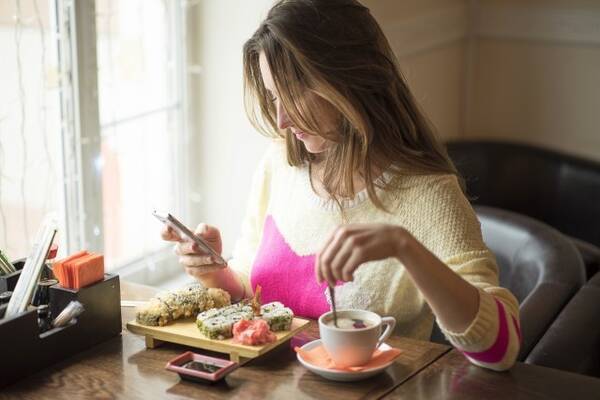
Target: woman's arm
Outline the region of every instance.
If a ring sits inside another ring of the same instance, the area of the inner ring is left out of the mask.
[[[396,227],[396,258],[403,264],[434,313],[443,326],[450,331],[459,332],[465,331],[475,318],[479,308],[479,293],[477,289],[441,261],[404,229]]]
[[[362,263],[389,258],[396,258],[401,262],[437,318],[440,327],[452,344],[475,364],[496,370],[505,370],[514,364],[520,349],[520,333],[518,303],[509,291],[497,286],[497,275],[493,259],[488,251],[476,250],[460,253],[443,262],[406,230],[396,225],[378,224],[359,224],[340,227],[330,238],[317,257],[316,266],[317,279],[333,284],[337,281],[352,281],[354,272]]]
[[[252,264],[262,235],[262,227],[264,222],[270,191],[271,159],[283,151],[281,145],[274,142],[269,147],[260,162],[253,176],[245,215],[242,223],[241,234],[236,243],[226,268],[214,263],[208,254],[202,251],[193,242],[181,242],[179,237],[170,228],[165,227],[161,233],[164,240],[179,242],[175,248],[175,252],[179,257],[179,261],[185,268],[186,272],[201,282],[203,286],[211,288],[220,288],[228,292],[234,302],[246,297],[252,296],[252,289],[250,285],[250,277]],[[200,224],[194,233],[203,237],[214,250],[221,254],[222,250],[222,244],[220,232],[217,228],[204,224]]]
[[[232,301],[237,301],[244,297],[245,290],[240,278],[228,265],[224,268],[223,266],[216,263],[209,254],[200,249],[194,242],[181,240],[177,234],[168,226],[164,226],[161,235],[163,239],[177,242],[173,251],[179,256],[179,261],[184,267],[187,274],[195,278],[208,288],[220,288],[229,292]],[[194,234],[200,236],[217,252],[221,255],[222,249],[222,242],[219,230],[215,227],[202,223],[196,229]]]
[[[226,268],[213,272],[198,276],[196,277],[202,284],[204,286],[208,288],[220,288],[228,292],[231,296],[232,302],[236,302],[244,298],[246,294],[244,287],[239,276],[228,265]]]
[[[478,290],[443,263],[420,243],[406,230],[399,226],[382,224],[358,224],[340,227],[327,243],[317,257],[316,273],[318,281],[326,280],[333,286],[337,280],[346,281],[352,280],[352,274],[362,263],[393,257],[397,258],[404,266],[423,295],[437,317],[447,329],[458,332],[464,331],[475,318],[479,305],[479,295]]]

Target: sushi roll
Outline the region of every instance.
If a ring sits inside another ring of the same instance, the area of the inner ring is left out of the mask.
[[[222,310],[221,315],[223,316],[227,316],[234,315],[240,312],[241,308],[241,306],[237,305],[234,305],[220,309]]]
[[[235,314],[228,317],[232,322],[234,324],[239,321],[244,319],[247,320],[252,320],[252,316],[243,315],[242,313],[237,313],[239,314]]]
[[[261,306],[261,314],[269,313],[276,309],[280,309],[284,308],[284,305],[282,303],[278,302],[272,302]]]
[[[162,314],[161,309],[162,305],[157,301],[150,301],[148,305],[142,309],[138,309],[136,316],[136,321],[142,325],[153,326],[161,326],[165,324],[161,316]]]
[[[201,327],[204,321],[221,315],[222,312],[221,309],[214,308],[209,310],[202,312],[198,314],[196,319],[196,323],[199,328]]]
[[[221,289],[213,288],[209,288],[206,293],[208,297],[212,303],[211,307],[207,307],[203,309],[216,308],[220,308],[231,305],[231,299],[229,293]]]
[[[231,318],[228,318],[224,316],[215,316],[217,317],[210,318],[203,321],[201,326],[199,326],[200,332],[210,339],[217,339],[222,340],[233,336],[232,332],[232,328],[234,323]]]
[[[263,319],[268,324],[269,328],[272,332],[290,330],[294,315],[291,309],[278,302],[274,302],[266,304],[260,307],[261,315],[257,316],[255,315],[253,306],[247,302],[241,302],[229,306],[207,310],[197,315],[196,324],[200,331],[207,337],[211,339],[222,339],[231,338],[233,325],[238,322],[244,320],[252,321],[258,319]]]
[[[264,313],[261,317],[263,319],[269,324],[270,329],[274,332],[281,331],[290,330],[294,315],[291,309],[286,307],[279,308],[274,308],[269,312]]]
[[[161,296],[161,301],[165,304],[169,314],[170,314],[170,319],[175,320],[180,318],[184,316],[185,306],[185,302],[186,298],[183,294],[176,292],[169,292]]]
[[[151,299],[145,307],[139,307],[136,311],[136,321],[142,325],[157,326],[163,326],[179,318],[190,317],[198,313],[214,307],[215,304],[221,306],[230,304],[230,297],[228,293],[220,289],[207,289],[200,285],[196,285],[172,292],[164,292]]]
[[[215,308],[198,314],[196,324],[200,331],[202,333],[209,338],[214,339],[224,339],[232,337],[232,328],[235,323],[243,319],[251,320],[253,316],[252,308],[244,303],[240,303],[220,308]]]

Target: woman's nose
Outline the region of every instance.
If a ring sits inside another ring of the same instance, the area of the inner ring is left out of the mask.
[[[278,99],[277,101],[277,106],[276,104],[277,112],[277,124],[278,128],[282,130],[288,128],[292,125],[291,124],[290,120],[287,114],[280,101]]]

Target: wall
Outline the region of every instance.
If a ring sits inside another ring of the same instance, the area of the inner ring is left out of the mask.
[[[500,139],[530,143],[600,161],[600,134],[598,113],[600,100],[600,2],[592,0],[473,0],[468,2],[444,0],[409,1],[403,2],[369,0],[364,2],[378,19],[392,44],[411,88],[443,139],[458,138]]]
[[[466,39],[467,34],[468,8],[467,2],[462,0],[446,0],[396,1],[366,0],[362,2],[369,8],[380,24],[399,60],[401,69],[420,105],[435,127],[439,137],[445,139],[458,137],[464,129],[463,112],[464,107]]]
[[[474,3],[473,14],[474,22],[472,46],[470,50],[468,102],[466,136],[493,139],[499,138],[536,144],[600,161],[600,76],[600,3],[596,1],[573,0],[529,1],[486,0]]]
[[[192,38],[189,52],[190,76],[190,102],[191,126],[190,151],[191,155],[190,182],[192,206],[189,215],[189,224],[196,224],[202,221],[220,228],[223,236],[225,255],[229,254],[239,233],[241,220],[244,214],[252,173],[264,151],[267,141],[251,127],[244,113],[242,93],[242,47],[264,17],[272,0],[204,0],[197,2],[191,12],[188,35]]]

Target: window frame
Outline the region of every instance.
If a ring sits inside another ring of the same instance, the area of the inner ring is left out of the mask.
[[[67,254],[83,248],[95,251],[103,251],[102,198],[102,172],[98,167],[98,158],[100,154],[100,133],[98,99],[96,45],[95,0],[87,1],[57,0],[57,14],[59,38],[58,43],[61,77],[62,137],[64,189],[63,196],[63,209]],[[90,158],[97,163],[89,163]]]

